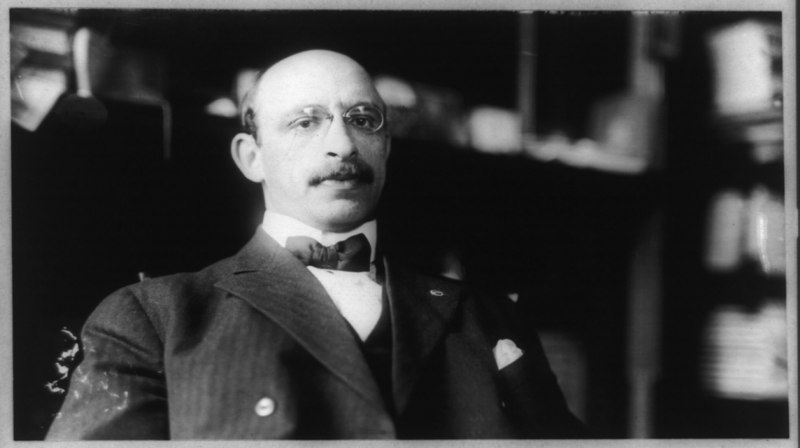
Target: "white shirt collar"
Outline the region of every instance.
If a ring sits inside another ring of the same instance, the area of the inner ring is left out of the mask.
[[[363,233],[367,238],[371,247],[371,262],[375,262],[376,252],[377,230],[376,220],[371,220],[348,232],[341,233],[329,232],[324,232],[308,225],[294,218],[267,210],[264,215],[261,227],[268,235],[278,242],[281,246],[285,246],[287,238],[294,236],[302,236],[311,237],[325,246],[329,246],[344,240],[351,236]]]

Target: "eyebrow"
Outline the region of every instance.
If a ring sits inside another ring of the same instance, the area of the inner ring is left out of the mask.
[[[289,109],[288,111],[279,115],[282,118],[290,118],[302,113],[307,109],[312,108],[319,109],[324,111],[328,111],[327,107],[320,104],[311,103],[313,104],[306,104]],[[384,113],[382,106],[372,101],[360,101],[355,103],[344,108],[345,111],[349,110],[355,107],[362,106],[370,106],[375,108]]]
[[[307,109],[315,108],[314,109],[326,110],[326,108],[319,104],[307,104],[295,107],[294,107],[285,112],[279,115],[282,117],[288,117],[296,115],[302,113]]]

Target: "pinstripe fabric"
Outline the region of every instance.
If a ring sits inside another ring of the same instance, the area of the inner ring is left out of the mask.
[[[508,395],[504,373],[498,374],[491,352],[497,328],[506,327],[505,314],[493,311],[495,301],[470,295],[460,283],[419,275],[398,265],[386,263],[386,285],[392,321],[392,375],[395,409],[387,409],[356,338],[319,283],[302,264],[261,231],[237,255],[197,272],[149,280],[123,289],[106,298],[88,320],[82,334],[84,360],[73,375],[64,405],[48,434],[50,440],[79,439],[247,439],[430,438],[476,438],[537,437],[525,428],[541,428],[541,423],[520,419],[518,415],[558,422],[559,431],[540,433],[555,437],[575,435],[576,422],[567,409],[541,350],[522,348],[531,354],[529,374],[521,373],[535,395],[520,400]],[[520,401],[524,408],[511,417],[500,403],[510,400]],[[539,344],[534,336],[518,339],[526,344]],[[271,407],[258,408],[266,400]]]

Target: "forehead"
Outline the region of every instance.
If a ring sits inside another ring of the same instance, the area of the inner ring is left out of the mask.
[[[332,110],[345,108],[360,103],[369,103],[380,104],[381,101],[368,75],[360,66],[336,61],[313,61],[305,63],[291,64],[274,68],[266,72],[260,81],[254,99],[254,107],[257,113],[265,118],[292,112],[298,108],[313,105],[323,106]]]

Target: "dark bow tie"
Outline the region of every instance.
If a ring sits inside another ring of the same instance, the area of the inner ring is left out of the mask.
[[[287,238],[285,247],[307,266],[313,266],[319,268],[340,270],[357,272],[370,271],[371,246],[366,236],[361,233],[327,247],[312,238],[303,236],[296,236]]]

